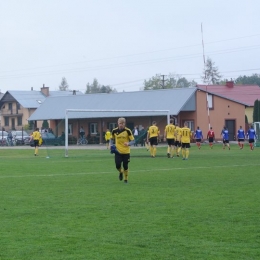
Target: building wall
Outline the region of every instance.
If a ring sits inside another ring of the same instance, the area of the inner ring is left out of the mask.
[[[235,133],[241,125],[245,130],[245,109],[244,105],[216,96],[213,96],[213,109],[209,109],[209,118],[208,115],[207,105],[206,98],[206,93],[202,91],[197,91],[196,96],[197,94],[196,117],[195,126],[200,126],[200,128],[203,132],[205,138],[209,127],[209,122],[213,129],[217,139],[221,139],[220,133],[225,123],[225,120],[235,120]]]

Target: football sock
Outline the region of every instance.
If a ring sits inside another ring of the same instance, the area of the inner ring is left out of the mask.
[[[185,149],[182,149],[182,157],[185,158]]]
[[[38,147],[35,147],[35,154],[38,155]]]
[[[153,155],[155,158],[156,153],[156,149],[157,150],[155,146],[153,149]]]
[[[177,150],[178,155],[180,152],[181,148],[180,146]]]
[[[186,158],[190,157],[189,156],[189,149],[186,149]]]
[[[128,180],[128,169],[123,171],[124,176],[124,180]]]
[[[167,153],[170,153],[170,147],[167,148]]]

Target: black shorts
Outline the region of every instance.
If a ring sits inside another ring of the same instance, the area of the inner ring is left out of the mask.
[[[208,141],[209,139],[209,143],[211,143],[215,140],[214,139],[213,137],[209,137]]]
[[[151,137],[149,140],[151,146],[156,145],[158,145],[158,137]]]
[[[39,146],[39,140],[34,140],[34,146],[36,146],[34,147]]]
[[[239,138],[238,141],[239,142],[244,142],[244,139],[243,138]]]
[[[122,154],[116,153],[115,156],[115,163],[118,164],[124,163],[124,164],[126,163],[127,165],[130,161],[130,154]]]
[[[201,142],[201,139],[196,139],[196,142]]]
[[[225,144],[229,143],[229,140],[223,139],[223,144]]]
[[[190,148],[190,143],[182,143],[181,146],[183,148]]]
[[[170,146],[174,146],[175,142],[175,139],[167,139],[167,144]]]
[[[249,139],[249,143],[254,143],[256,141],[253,139]]]
[[[181,145],[180,141],[175,141],[175,146],[177,147],[181,147]]]

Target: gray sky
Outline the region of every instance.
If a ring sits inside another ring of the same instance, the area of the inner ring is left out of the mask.
[[[85,91],[87,83],[92,83],[95,77],[101,85],[109,85],[119,91],[139,91],[143,86],[143,82],[158,74],[168,75],[172,73],[184,76],[188,79],[202,83],[201,78],[204,66],[203,59],[201,25],[203,25],[203,32],[205,56],[211,58],[225,79],[235,78],[241,75],[251,75],[255,73],[260,73],[260,18],[259,14],[260,6],[260,0],[185,0],[55,0],[0,0],[0,89],[3,94],[9,90],[40,90],[43,84],[53,90],[58,90],[62,77],[66,78],[70,89]]]

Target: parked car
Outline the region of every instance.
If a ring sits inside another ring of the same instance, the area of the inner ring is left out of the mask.
[[[17,146],[18,145],[29,145],[30,143],[30,135],[25,131],[12,131],[12,134],[15,140]]]
[[[47,132],[43,132],[42,134],[41,132],[42,140],[43,140],[42,145],[53,145],[57,146],[60,145],[64,145],[65,143],[63,139],[61,138],[63,137],[58,137],[56,136],[52,133]],[[30,144],[32,146],[34,146],[33,141],[31,141]]]
[[[7,145],[7,139],[8,133],[5,131],[0,131],[0,145]]]

